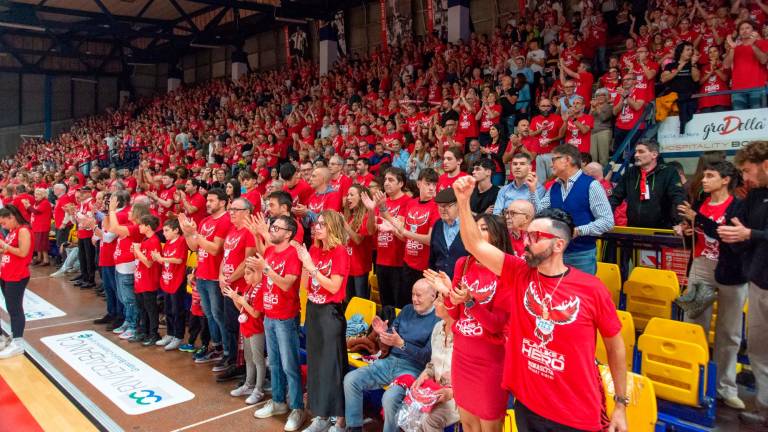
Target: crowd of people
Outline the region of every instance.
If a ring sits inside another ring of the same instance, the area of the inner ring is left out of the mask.
[[[761,335],[768,325],[768,278],[765,273],[768,169],[768,144],[754,141],[730,163],[722,152],[708,152],[689,183],[679,164],[664,162],[652,137],[643,137],[649,102],[678,111],[683,129],[694,113],[762,107],[767,74],[766,7],[760,0],[660,2],[579,1],[565,12],[560,1],[530,2],[530,9],[490,35],[472,34],[468,41],[448,44],[434,35],[409,39],[401,46],[341,58],[330,73],[320,77],[311,61],[299,61],[291,70],[251,73],[234,82],[222,80],[200,83],[80,121],[52,141],[26,140],[12,159],[3,161],[0,282],[11,320],[13,339],[3,341],[0,359],[24,353],[22,299],[32,266],[61,265],[52,277],[78,272],[72,283],[105,297],[106,314],[94,322],[124,341],[191,353],[195,363],[210,363],[218,381],[242,380],[230,393],[251,405],[266,401],[253,415],[259,419],[288,413],[285,431],[300,430],[312,415],[307,432],[363,430],[363,392],[392,384],[383,395],[384,430],[438,431],[460,420],[466,431],[500,431],[511,391],[519,430],[626,430],[626,354],[611,297],[596,277],[597,238],[617,225],[675,229],[693,241],[691,279],[718,287],[715,358],[718,364],[718,394],[729,407],[744,410],[735,382],[743,303],[749,298],[749,335]],[[368,331],[381,356],[368,366],[348,372],[346,304],[352,297],[372,298],[369,273],[375,274],[381,307],[401,310],[395,318],[375,318]],[[755,411],[741,413],[745,421],[764,422],[768,403],[768,352],[756,342],[747,344],[758,391]],[[594,363],[596,331],[605,342],[617,403],[611,419],[602,414],[604,399]],[[610,158],[628,138],[632,165],[619,180],[602,175]],[[403,401],[426,400],[435,406],[423,420],[409,425]],[[306,336],[306,388],[303,383],[300,350],[302,334]],[[300,330],[300,289],[307,290],[304,331]],[[711,309],[689,320],[709,327]]]

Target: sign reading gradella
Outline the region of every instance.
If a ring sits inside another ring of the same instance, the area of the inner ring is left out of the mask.
[[[139,415],[193,399],[195,395],[94,331],[87,330],[73,333],[45,337],[40,340],[91,384],[128,415]]]
[[[714,150],[737,150],[750,141],[768,139],[768,108],[697,114],[686,124],[686,132],[683,136],[679,134],[679,116],[669,117],[659,124],[658,139],[662,153],[692,152]]]
[[[23,301],[23,307],[26,320],[29,321],[39,320],[66,316],[66,313],[48,302],[44,299],[27,288],[24,294]],[[0,291],[0,308],[5,310],[5,299]]]

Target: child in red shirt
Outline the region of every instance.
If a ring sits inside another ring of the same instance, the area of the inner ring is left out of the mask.
[[[180,347],[185,333],[186,313],[186,262],[188,247],[181,235],[180,225],[177,218],[172,218],[165,221],[163,225],[163,234],[166,240],[161,252],[157,251],[152,251],[152,259],[161,266],[159,282],[164,305],[164,313],[166,317],[166,335],[155,344],[159,346],[164,346],[165,351],[172,351]]]
[[[194,273],[187,274],[187,285],[186,289],[187,293],[191,294],[191,303],[189,311],[190,316],[189,329],[189,335],[186,344],[180,345],[179,350],[183,352],[195,353],[195,357],[202,357],[207,354],[210,341],[210,333],[208,329],[207,321],[202,308],[200,296],[196,288],[196,281]],[[201,341],[201,346],[196,348],[195,343],[199,334]]]
[[[153,345],[160,340],[158,329],[159,312],[157,308],[157,292],[159,285],[160,265],[152,260],[152,253],[161,251],[160,241],[154,233],[159,224],[159,219],[153,215],[144,215],[138,225],[138,230],[144,237],[140,244],[134,243],[132,247],[133,252],[138,262],[134,276],[134,291],[136,295],[138,310],[138,326],[136,334],[128,340],[132,342],[140,342],[145,346]]]

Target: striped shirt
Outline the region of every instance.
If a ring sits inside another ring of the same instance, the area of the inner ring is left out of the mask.
[[[593,181],[590,185],[589,190],[589,204],[591,212],[595,220],[588,224],[576,227],[580,236],[599,236],[613,229],[614,225],[614,220],[611,206],[604,188],[597,181]],[[555,180],[561,184],[562,199],[564,202],[577,179],[584,173],[580,169],[565,182],[559,178]],[[551,188],[549,188],[540,202],[536,196],[536,209],[551,208],[550,198]]]

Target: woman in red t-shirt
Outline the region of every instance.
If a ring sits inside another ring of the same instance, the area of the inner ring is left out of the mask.
[[[346,245],[347,238],[342,215],[332,210],[327,210],[320,213],[317,222],[313,227],[314,243],[309,252],[303,244],[292,242],[303,265],[301,284],[308,290],[305,325],[306,333],[308,407],[316,417],[313,422],[321,422],[326,425],[330,425],[329,416],[343,417],[345,412],[343,379],[347,363],[347,356],[345,336],[346,323],[342,303],[345,297],[345,289],[350,260]]]
[[[436,289],[443,294],[445,304],[449,314],[454,321],[453,332],[455,336],[451,372],[451,381],[454,391],[454,398],[459,409],[462,425],[469,430],[500,430],[505,416],[509,394],[501,387],[505,350],[506,324],[509,314],[506,298],[500,297],[500,281],[498,276],[481,264],[472,256],[459,258],[456,263],[452,282],[445,273],[438,274],[431,270],[425,271],[425,276]],[[505,225],[494,215],[482,214],[476,218],[481,233],[484,239],[507,254],[514,254]]]
[[[264,385],[266,374],[264,321],[263,310],[263,294],[261,290],[261,273],[255,270],[256,261],[263,258],[246,258],[246,265],[243,278],[246,284],[245,292],[241,296],[238,291],[227,286],[223,288],[223,294],[234,302],[235,306],[240,312],[238,319],[240,323],[240,333],[243,338],[244,359],[246,367],[246,377],[243,385],[231,391],[230,395],[234,397],[248,396],[245,402],[250,405],[258,403],[264,396]]]
[[[12,205],[8,205],[0,210],[0,226],[8,232],[0,242],[0,287],[6,303],[5,308],[10,315],[12,340],[8,343],[4,336],[0,342],[0,359],[14,357],[24,353],[23,343],[21,343],[25,326],[25,317],[23,309],[23,302],[24,292],[30,277],[29,266],[32,259],[32,235],[27,222],[16,207]]]
[[[729,90],[729,71],[723,65],[720,56],[720,50],[718,46],[710,46],[707,51],[707,55],[708,61],[701,67],[700,88],[700,93],[714,93]],[[730,108],[731,104],[731,99],[730,95],[713,96],[703,97],[698,102],[699,112],[703,113],[724,111]]]
[[[178,349],[184,339],[186,319],[186,262],[188,250],[186,242],[181,236],[181,229],[178,219],[172,218],[165,221],[163,225],[163,234],[165,238],[165,243],[162,248],[162,252],[158,251],[152,251],[152,259],[161,266],[160,275],[160,285],[164,306],[164,313],[166,317],[166,336],[157,342],[157,346],[164,346],[165,351],[170,351]]]
[[[36,189],[34,193],[35,202],[27,208],[31,217],[31,224],[34,240],[34,251],[36,256],[32,264],[46,266],[50,264],[48,255],[49,243],[48,235],[51,228],[52,212],[52,206],[47,197],[47,189]]]
[[[345,222],[344,227],[349,239],[347,246],[348,254],[355,259],[350,259],[350,268],[346,292],[346,302],[353,297],[358,297],[366,299],[370,299],[370,289],[368,283],[368,277],[372,267],[372,254],[373,250],[372,233],[369,228],[368,222],[372,220],[375,225],[375,215],[366,208],[361,199],[363,194],[371,196],[367,188],[359,184],[353,184],[348,191],[344,203],[344,216]]]

